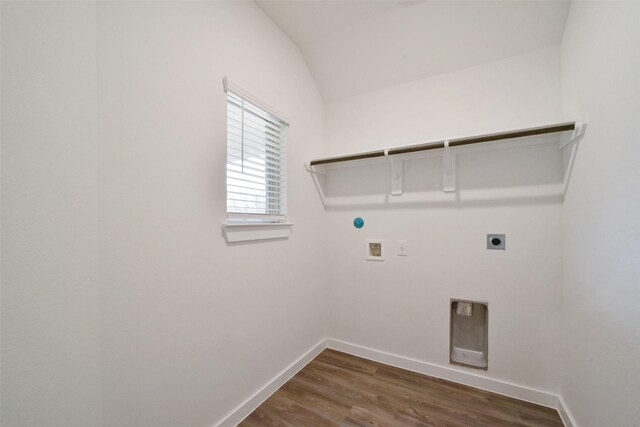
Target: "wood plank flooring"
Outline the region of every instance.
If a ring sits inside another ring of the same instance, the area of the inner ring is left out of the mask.
[[[460,427],[483,426],[563,426],[557,411],[552,409],[447,381],[408,371],[327,349],[319,355],[246,418],[239,426],[443,426]]]

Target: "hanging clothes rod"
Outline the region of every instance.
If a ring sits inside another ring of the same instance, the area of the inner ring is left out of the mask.
[[[572,131],[576,129],[576,122],[568,122],[557,124],[532,128],[468,137],[453,139],[449,140],[448,146],[453,147],[510,139],[568,131]],[[445,148],[445,141],[434,142],[422,144],[368,152],[350,155],[313,160],[308,164],[311,166],[365,159],[418,152],[423,151]]]

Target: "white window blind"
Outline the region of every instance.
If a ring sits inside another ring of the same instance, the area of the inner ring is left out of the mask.
[[[230,219],[265,221],[284,221],[286,214],[286,134],[288,126],[284,121],[228,90],[227,95],[227,171],[226,175],[227,195],[227,214]]]

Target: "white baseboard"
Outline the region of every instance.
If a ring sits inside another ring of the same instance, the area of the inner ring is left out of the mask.
[[[566,427],[576,427],[578,426],[569,410],[561,396],[559,396],[558,411],[563,422]]]
[[[474,387],[548,407],[559,409],[559,398],[554,394],[515,384],[482,376],[451,367],[447,367],[405,357],[353,344],[333,339],[327,339],[327,347],[333,349],[378,362],[427,375]]]
[[[305,366],[326,348],[326,340],[322,340],[305,353],[277,375],[250,397],[232,411],[219,422],[215,425],[221,427],[230,427],[235,426],[250,414],[268,398]]]
[[[447,366],[443,366],[385,352],[334,339],[329,338],[318,343],[286,368],[221,420],[216,426],[223,427],[232,427],[238,424],[299,371],[325,349],[329,348],[378,362],[427,375],[466,385],[552,408],[557,409],[563,422],[566,427],[578,427],[561,398],[554,394],[524,386],[490,378]]]

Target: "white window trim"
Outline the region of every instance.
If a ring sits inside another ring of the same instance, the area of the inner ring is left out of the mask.
[[[282,239],[287,238],[292,234],[293,223],[248,223],[244,224],[232,223],[227,223],[222,226],[225,239],[228,243],[274,239]]]
[[[227,221],[222,224],[222,229],[226,242],[230,243],[288,238],[291,235],[294,223],[286,222],[286,216],[275,216],[264,221],[260,221],[252,222],[252,217],[239,214],[227,214]],[[267,103],[259,99],[229,80],[227,76],[223,76],[223,83],[224,93],[230,91],[251,103],[277,117],[290,126],[290,121],[287,116]]]

